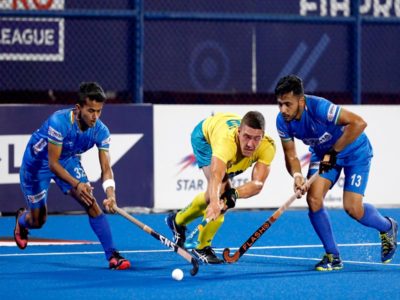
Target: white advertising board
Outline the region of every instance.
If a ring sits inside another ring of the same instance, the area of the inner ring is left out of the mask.
[[[279,106],[268,105],[154,105],[154,158],[155,174],[154,183],[155,209],[180,209],[189,204],[196,194],[206,189],[207,183],[202,171],[195,164],[190,141],[190,136],[193,129],[201,120],[217,112],[233,112],[242,115],[251,110],[257,110],[264,114],[266,121],[266,133],[275,140],[277,150],[275,158],[271,166],[271,172],[260,194],[251,198],[238,200],[236,208],[271,208],[278,207],[293,194],[292,183],[292,178],[286,171],[281,143],[276,130],[275,121]],[[398,130],[399,124],[395,122],[400,113],[400,106],[344,106],[348,109],[362,116],[369,123],[366,131],[374,148],[374,155],[365,200],[378,206],[397,206],[399,202],[395,189],[400,162],[397,158]],[[343,174],[336,185],[328,194],[325,200],[325,205],[329,207],[341,207],[342,201]],[[298,155],[303,165],[303,174],[307,174],[309,157],[308,147],[296,139],[296,147]],[[251,169],[235,178],[234,185],[239,185],[251,178]],[[305,199],[295,200],[292,207],[307,207]]]

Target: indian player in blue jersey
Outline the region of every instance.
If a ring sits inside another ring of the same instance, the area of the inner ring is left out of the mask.
[[[293,74],[280,79],[275,90],[280,112],[277,117],[276,125],[283,147],[287,171],[293,176],[295,191],[300,190],[303,195],[307,192],[307,201],[309,209],[309,218],[313,227],[321,241],[326,252],[321,261],[314,268],[319,271],[327,271],[343,269],[343,265],[334,236],[329,215],[323,204],[324,198],[328,191],[338,180],[342,169],[345,177],[343,192],[343,205],[347,214],[363,225],[380,231],[381,245],[381,262],[386,263],[390,262],[396,250],[398,225],[393,218],[383,217],[373,205],[363,202],[363,197],[367,184],[373,151],[368,138],[364,131],[367,125],[361,117],[323,98],[310,95],[305,95],[302,80]],[[319,170],[319,176],[307,191],[304,178],[301,172],[301,166],[296,152],[294,138],[301,140],[308,146],[311,153],[311,160],[307,178]]]
[[[101,168],[101,176],[106,197],[103,203],[107,211],[114,213],[113,206],[116,202],[115,189],[115,183],[109,157],[110,133],[106,125],[99,119],[106,99],[103,89],[95,82],[85,82],[80,85],[79,98],[74,108],[60,110],[53,113],[31,137],[26,148],[20,170],[20,184],[29,210],[21,208],[17,212],[14,235],[17,246],[21,249],[26,249],[28,242],[28,233],[30,229],[37,229],[42,227],[46,221],[47,215],[47,197],[51,179],[53,179],[63,192],[70,195],[78,201],[88,214],[90,225],[102,245],[111,269],[123,270],[130,267],[130,262],[121,256],[114,246],[109,224],[105,215],[102,211],[92,193],[92,188],[81,164],[80,155],[95,146],[99,149],[99,161]]]

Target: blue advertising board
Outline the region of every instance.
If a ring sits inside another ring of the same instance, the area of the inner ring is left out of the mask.
[[[27,18],[2,18],[0,29],[0,60],[15,61],[63,61],[64,57],[64,20],[60,18],[41,18],[37,19]],[[11,10],[57,10],[64,9],[64,0],[49,0],[45,2],[41,1],[31,1],[25,0],[13,1],[7,0],[0,3],[0,9]]]

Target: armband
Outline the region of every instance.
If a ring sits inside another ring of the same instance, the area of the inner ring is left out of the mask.
[[[106,191],[108,187],[113,187],[113,188],[115,192],[115,181],[112,179],[108,179],[106,180],[102,183],[102,185],[103,189],[106,194]]]

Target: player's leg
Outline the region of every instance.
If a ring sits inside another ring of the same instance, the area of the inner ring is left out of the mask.
[[[207,205],[204,191],[196,195],[190,204],[183,209],[176,213],[172,213],[168,215],[166,219],[166,223],[173,233],[174,237],[173,239],[175,243],[181,247],[183,247],[186,239],[186,225],[190,223],[197,218],[203,215]]]
[[[20,170],[20,184],[28,209],[21,208],[17,211],[16,218],[16,223],[14,231],[14,238],[17,245],[20,249],[26,249],[28,242],[28,237],[29,229],[37,229],[42,227],[46,221],[47,217],[47,194],[51,176],[51,174],[42,170],[33,170],[27,169],[24,164]]]
[[[366,160],[364,164],[360,165],[346,167],[344,168],[345,178],[343,200],[344,198],[344,208],[347,213],[361,224],[365,226],[373,228],[379,231],[382,244],[381,253],[381,258],[382,262],[386,263],[390,262],[395,253],[397,246],[397,236],[398,226],[396,221],[392,218],[382,216],[378,210],[371,204],[367,203],[363,203],[363,197],[367,184],[369,175],[370,161]]]
[[[204,263],[211,264],[220,264],[224,262],[223,260],[217,257],[214,251],[211,246],[214,237],[224,221],[224,214],[221,214],[217,219],[209,222],[203,229],[199,234],[198,240],[199,244],[191,251],[195,254],[198,259]]]
[[[203,215],[207,205],[207,197],[205,192],[201,192],[184,208],[176,213],[172,213],[167,216],[166,219],[167,226],[171,229],[174,237],[173,239],[175,243],[182,247],[183,247],[186,239],[186,225],[193,221],[195,219]],[[212,152],[211,146],[207,142],[202,131],[202,122],[200,122],[194,129],[191,135],[191,143],[198,167],[202,169],[208,182],[209,177]]]
[[[96,201],[89,207],[81,200],[80,196],[76,193],[75,189],[65,182],[56,177],[54,179],[63,192],[72,196],[86,211],[89,217],[89,222],[91,227],[101,244],[104,250],[106,258],[109,262],[109,267],[112,269],[124,270],[130,267],[130,262],[121,256],[114,246],[111,230],[107,217],[103,212]],[[73,176],[80,181],[86,184],[90,184],[85,172],[78,158],[74,157],[64,163],[63,167]]]
[[[222,259],[218,258],[213,249],[212,248],[212,243],[213,239],[224,221],[224,213],[226,212],[226,208],[217,219],[212,221],[208,222],[200,232],[198,238],[198,243],[192,251],[203,263],[214,264],[220,264],[224,262]],[[227,176],[223,180],[221,187],[222,192],[230,188],[231,188],[231,183]],[[207,182],[209,182],[210,174],[210,168],[208,167],[203,169]],[[207,198],[206,203],[204,207],[203,212],[204,218],[206,213],[206,208],[209,202],[209,198]]]
[[[319,271],[325,271],[338,270],[344,267],[340,259],[339,252],[335,239],[329,215],[323,204],[323,200],[328,191],[336,182],[340,174],[340,167],[320,175],[311,186],[307,194],[307,201],[309,208],[309,218],[312,225],[323,245],[325,252],[325,254],[320,262],[315,265],[315,269]],[[310,165],[315,167],[310,168],[308,176],[309,176],[318,171],[318,165],[314,163],[320,160],[317,156],[312,156]]]

